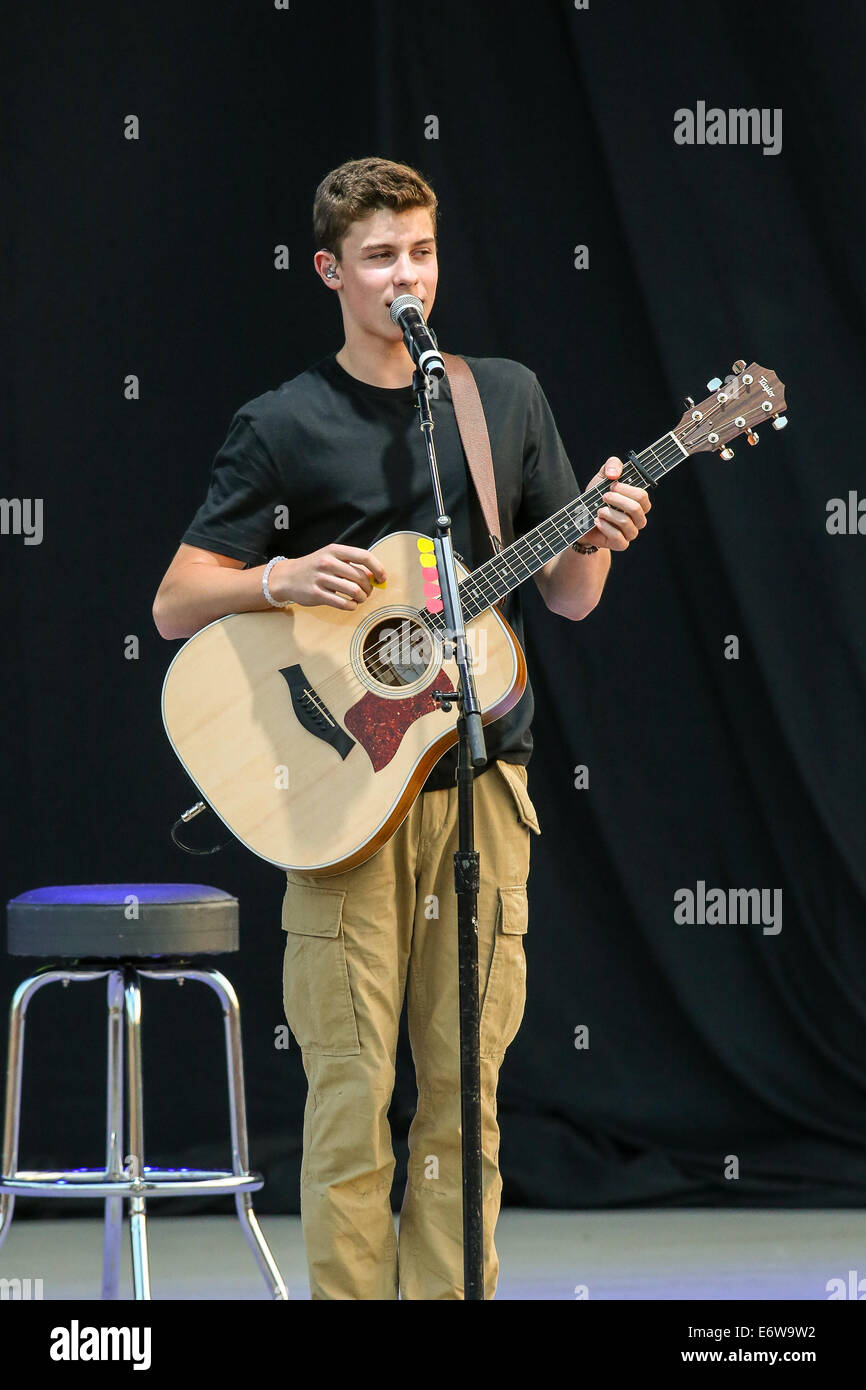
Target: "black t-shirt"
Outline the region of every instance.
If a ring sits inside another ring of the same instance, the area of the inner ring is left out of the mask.
[[[334,542],[368,548],[388,534],[406,529],[432,535],[435,515],[429,465],[412,387],[386,388],[361,382],[345,371],[333,353],[296,377],[246,403],[233,416],[226,439],[214,461],[207,496],[182,538],[185,543],[259,566],[274,555],[303,556]],[[540,523],[581,492],[535,373],[511,359],[465,357],[476,378],[491,441],[503,546]],[[434,439],[446,511],[452,518],[452,544],[470,570],[490,557],[492,549],[459,436],[447,378],[432,401]],[[530,682],[512,711],[484,727],[490,767],[496,758],[527,765],[532,749],[533,694]],[[456,744],[441,757],[424,783],[424,791],[454,786],[457,760]],[[518,589],[507,596],[501,611],[522,644],[524,628]]]

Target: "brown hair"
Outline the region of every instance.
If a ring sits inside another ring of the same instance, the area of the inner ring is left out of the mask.
[[[436,232],[438,199],[432,189],[417,171],[406,165],[375,156],[346,162],[326,175],[316,190],[313,209],[313,235],[316,249],[329,249],[339,260],[342,253],[342,241],[353,222],[384,208],[402,211],[415,207],[428,208],[431,214],[434,236]]]

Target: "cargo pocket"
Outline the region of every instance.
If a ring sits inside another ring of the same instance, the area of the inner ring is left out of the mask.
[[[537,813],[527,791],[528,774],[525,765],[510,763],[498,758],[496,765],[508,787],[514,802],[518,820],[536,834],[541,834]]]
[[[282,912],[282,927],[286,934],[283,974],[283,1002],[289,1028],[303,1051],[330,1056],[341,1056],[361,1053],[349,981],[342,922],[345,890],[330,889],[293,881],[288,877]]]
[[[523,943],[528,923],[528,904],[527,891],[525,886],[498,887],[498,905],[493,950],[480,1014],[480,1054],[486,1057],[501,1056],[516,1036],[523,1017],[526,1000],[526,966]]]

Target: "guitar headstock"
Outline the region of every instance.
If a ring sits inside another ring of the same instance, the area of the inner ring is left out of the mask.
[[[728,442],[744,433],[749,444],[758,444],[757,425],[768,419],[778,431],[787,425],[785,388],[773,371],[752,363],[747,367],[742,360],[733,363],[733,372],[723,382],[717,377],[706,384],[711,394],[696,406],[689,398],[688,408],[673,432],[689,455],[704,451],[718,450],[723,459],[734,457]]]

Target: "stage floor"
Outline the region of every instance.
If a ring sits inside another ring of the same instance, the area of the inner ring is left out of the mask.
[[[727,1300],[828,1300],[827,1282],[838,1278],[847,1286],[866,1276],[866,1211],[859,1209],[788,1211],[750,1209],[606,1212],[568,1212],[509,1209],[500,1214],[496,1239],[500,1260],[499,1300],[574,1300],[579,1295],[594,1300]],[[235,1216],[172,1217],[167,1199],[152,1205],[149,1227],[152,1292],[155,1300],[253,1300],[267,1297],[264,1283]],[[99,1219],[17,1220],[17,1213],[0,1254],[0,1279],[42,1278],[44,1300],[99,1299],[102,1229]],[[300,1224],[298,1217],[263,1217],[261,1224],[293,1299],[310,1298]],[[129,1245],[126,1231],[121,1296],[131,1298]]]

